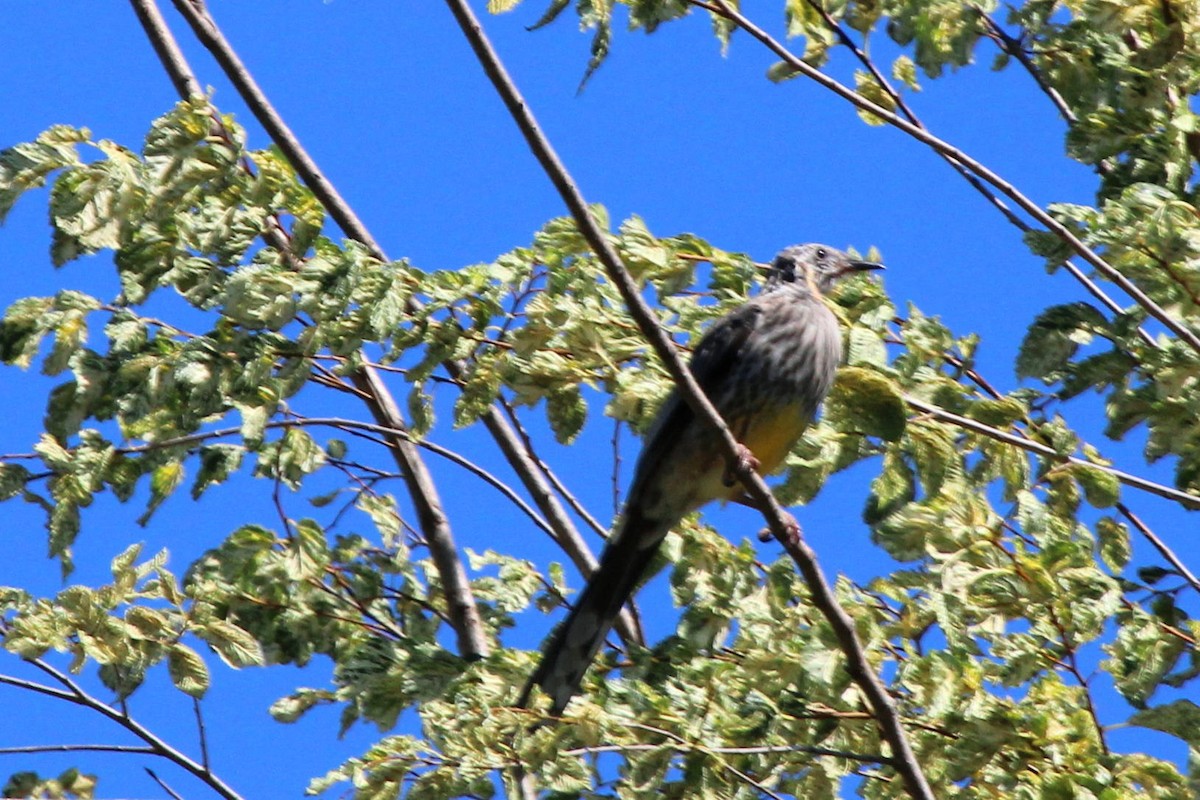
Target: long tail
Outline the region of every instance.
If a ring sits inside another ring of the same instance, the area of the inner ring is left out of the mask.
[[[627,509],[623,522],[603,551],[598,566],[564,622],[557,628],[543,649],[543,657],[522,692],[518,705],[524,707],[534,686],[540,686],[552,699],[551,714],[558,715],[578,691],[584,674],[604,642],[619,612],[646,572],[661,542],[671,527],[672,522],[644,518],[636,509]]]

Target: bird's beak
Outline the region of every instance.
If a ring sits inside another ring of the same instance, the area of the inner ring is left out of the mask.
[[[887,268],[882,264],[875,262],[857,260],[850,262],[850,270],[856,272],[880,270],[884,270]]]

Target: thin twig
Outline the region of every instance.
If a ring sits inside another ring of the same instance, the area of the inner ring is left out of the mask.
[[[979,6],[972,3],[971,7],[979,16],[987,30],[987,34],[999,47],[1001,51],[1015,58],[1032,78],[1042,92],[1046,95],[1062,117],[1071,126],[1076,126],[1078,119],[1060,93],[1047,82],[1041,71],[1033,62],[1020,40],[1010,35]],[[1108,171],[1107,165],[1101,162],[1102,171]]]
[[[208,747],[206,729],[199,698],[192,697],[193,709],[196,722],[202,765],[207,770],[211,769]]]
[[[809,5],[819,12],[826,24],[844,46],[851,51],[870,73],[875,82],[888,96],[908,121],[922,130],[929,130],[886,78],[871,58],[863,51],[830,13],[820,6],[818,0],[808,0]],[[1011,223],[1023,233],[1031,232],[1035,229],[1020,217],[961,162],[951,155],[939,151],[938,155],[944,160]],[[1113,313],[1123,313],[1123,308],[1104,291],[1101,287],[1070,260],[1066,259],[1062,263],[1063,268],[1094,297]],[[1157,349],[1159,343],[1140,325],[1137,330],[1140,337],[1146,345]],[[994,24],[991,19],[985,16],[986,22]],[[1035,79],[1041,77],[1035,73]]]
[[[49,675],[66,689],[61,690],[0,674],[0,683],[27,689],[90,709],[114,722],[144,742],[153,753],[175,764],[195,776],[225,800],[242,800],[241,796],[204,765],[198,763],[167,743],[122,710],[115,709],[90,695],[64,673],[40,659],[25,659],[28,663]]]
[[[619,258],[607,236],[599,228],[587,204],[502,65],[466,0],[445,0],[483,68],[533,152],[572,215],[579,230],[605,268],[605,272],[621,294],[630,313],[667,368],[682,395],[699,419],[716,431],[729,464],[739,466],[739,445],[686,367]],[[786,545],[810,589],[814,603],[829,622],[846,657],[848,671],[871,703],[882,735],[892,749],[896,767],[912,796],[932,799],[932,793],[904,731],[897,710],[880,679],[874,673],[848,614],[841,608],[817,564],[813,552],[793,534],[784,513],[760,475],[747,465],[736,470],[738,478],[761,510],[774,536]]]
[[[575,513],[596,533],[603,538],[607,538],[609,532],[587,509],[582,503],[566,486],[543,459],[539,457],[533,447],[532,439],[518,417],[511,403],[501,400],[500,403],[514,430],[518,435],[527,454],[536,466],[571,509]]]
[[[150,768],[144,768],[146,772],[168,795],[173,800],[184,800],[184,798],[174,790]]]
[[[1062,463],[1089,467],[1108,473],[1124,484],[1178,503],[1189,509],[1200,509],[1200,496],[1193,495],[1108,466],[1091,462],[1079,457],[1062,454],[1048,446],[1021,436],[1003,431],[966,417],[956,414],[913,397],[905,395],[904,400],[911,407],[934,418]]]
[[[158,755],[157,751],[147,746],[96,744],[59,744],[55,745],[40,745],[0,747],[0,755],[31,754],[57,752],[100,752],[151,755]]]
[[[868,763],[889,763],[889,759],[879,754],[862,754],[849,751],[803,745],[780,745],[776,746],[741,747],[683,746],[676,748],[679,752],[700,752],[724,755],[765,755],[797,753],[822,757],[832,757]],[[662,744],[628,744],[624,745],[610,745],[586,746],[563,751],[563,755],[571,756],[615,752],[623,752],[662,751]]]
[[[740,27],[782,59],[791,68],[859,108],[876,116],[938,152],[954,159],[980,178],[993,186],[1066,244],[1107,279],[1115,284],[1141,307],[1195,351],[1200,354],[1200,336],[1167,312],[1128,278],[1099,255],[1064,225],[1019,191],[1010,183],[978,161],[917,125],[873,102],[803,61],[777,40],[734,8],[725,0],[714,0],[710,3],[699,3],[695,0],[686,1],[710,9],[717,8],[721,16]]]
[[[1168,562],[1196,592],[1200,593],[1200,582],[1177,555],[1144,522],[1122,503],[1117,503],[1116,508]]]

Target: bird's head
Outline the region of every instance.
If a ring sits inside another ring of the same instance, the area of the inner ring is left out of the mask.
[[[825,294],[844,276],[858,272],[884,269],[882,264],[856,259],[841,251],[825,245],[812,243],[787,247],[776,256],[769,268],[766,284],[767,292],[792,282],[806,287],[815,294]]]

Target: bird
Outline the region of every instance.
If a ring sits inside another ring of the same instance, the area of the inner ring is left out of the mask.
[[[689,366],[694,378],[730,428],[750,466],[766,475],[778,468],[815,415],[832,384],[843,351],[838,320],[822,299],[842,277],[883,268],[882,264],[857,259],[830,246],[810,243],[783,248],[770,264],[763,291],[714,323],[696,345]],[[606,543],[598,565],[568,615],[543,646],[541,660],[524,687],[517,706],[526,708],[536,686],[551,697],[550,716],[558,716],[580,689],[583,676],[605,640],[619,612],[645,576],[666,534],[687,514],[712,501],[741,501],[745,498],[717,434],[708,422],[697,418],[676,387],[664,402],[647,434],[617,527]]]

